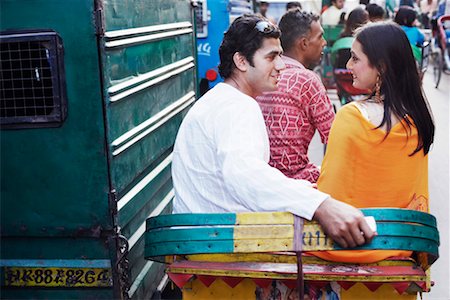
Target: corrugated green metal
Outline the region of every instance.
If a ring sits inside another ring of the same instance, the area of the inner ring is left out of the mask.
[[[57,32],[63,40],[64,52],[65,77],[67,84],[68,117],[60,128],[8,130],[2,130],[0,135],[1,151],[1,259],[7,259],[110,259],[112,255],[106,233],[112,230],[112,222],[108,202],[109,183],[103,112],[101,81],[97,41],[95,36],[94,5],[93,0],[37,0],[33,1],[1,0],[1,31],[13,29],[51,29]],[[2,298],[70,298],[77,299],[102,298],[109,299],[113,297],[113,288],[91,289],[43,288],[12,288],[6,289],[2,287]]]
[[[178,128],[187,110],[195,99],[195,41],[191,0],[114,0],[103,2],[104,32],[101,45],[105,50],[102,54],[103,76],[112,187],[118,192],[118,224],[121,228],[121,233],[128,239],[129,245],[130,290],[128,294],[131,298],[149,298],[163,276],[163,265],[144,260],[144,242],[145,220],[151,215],[157,215],[163,212],[170,213],[173,194],[170,171],[171,153]]]
[[[67,86],[68,116],[61,128],[41,129],[2,130],[0,135],[1,149],[1,260],[51,259],[109,259],[114,269],[118,250],[114,238],[114,226],[118,226],[129,243],[129,296],[133,298],[149,298],[162,278],[164,268],[161,264],[145,261],[143,238],[146,217],[170,212],[173,195],[170,171],[171,153],[177,131],[183,117],[195,98],[195,54],[192,7],[190,0],[117,0],[113,1],[95,0],[1,0],[1,30],[16,29],[53,29],[62,37],[65,51],[64,61]],[[62,298],[85,299],[113,298],[113,288],[10,288],[2,290],[2,298]],[[117,190],[117,207],[109,205],[109,192]],[[116,207],[118,214],[115,219],[111,214]]]
[[[2,148],[1,155],[2,235],[25,235],[42,236],[58,234],[63,235],[71,234],[97,227],[107,228],[111,226],[109,217],[107,196],[108,190],[107,169],[98,58],[93,19],[93,0],[73,0],[61,2],[56,0],[26,1],[1,0],[1,30],[33,28],[51,28],[60,34],[64,43],[68,106],[68,117],[61,128],[14,130],[2,130],[0,136]]]

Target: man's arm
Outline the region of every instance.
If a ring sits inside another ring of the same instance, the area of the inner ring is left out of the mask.
[[[307,219],[315,218],[323,227],[325,231],[331,238],[344,247],[355,246],[363,243],[367,240],[360,235],[362,231],[368,240],[372,238],[373,234],[364,219],[363,215],[358,209],[330,198],[329,195],[313,189],[309,183],[303,180],[297,180],[287,177],[278,170],[270,166],[264,158],[264,152],[269,153],[267,137],[264,121],[259,113],[259,108],[256,103],[250,107],[244,107],[245,115],[240,115],[239,110],[233,110],[233,114],[225,113],[227,118],[216,120],[219,124],[216,131],[217,153],[221,159],[222,165],[221,170],[228,190],[234,197],[226,201],[237,201],[247,207],[249,211],[288,211]],[[241,107],[248,105],[242,101]]]

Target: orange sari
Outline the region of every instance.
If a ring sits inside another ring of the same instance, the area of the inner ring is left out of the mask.
[[[339,110],[333,123],[330,133],[327,151],[321,169],[321,174],[318,180],[318,189],[329,194],[334,198],[359,208],[380,207],[393,207],[414,209],[428,211],[428,156],[425,156],[422,150],[412,156],[409,156],[417,146],[418,137],[416,128],[412,125],[410,133],[403,121],[394,125],[384,141],[385,131],[381,129],[374,129],[376,126],[363,117],[355,103],[350,103]],[[340,251],[331,251],[311,252],[316,256],[327,260],[343,262],[368,263],[379,261],[392,256],[411,256],[411,251],[371,250],[344,250]]]

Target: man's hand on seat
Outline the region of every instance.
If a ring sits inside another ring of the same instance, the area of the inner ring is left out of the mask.
[[[366,243],[369,243],[376,234],[375,232],[371,230],[364,218],[364,216],[360,210],[348,204],[329,198],[322,203],[315,212],[313,219],[319,222],[326,234],[341,246],[345,248],[360,246]]]

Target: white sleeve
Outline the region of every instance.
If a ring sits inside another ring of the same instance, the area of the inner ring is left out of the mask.
[[[314,189],[309,181],[292,179],[287,177],[275,168],[271,167],[268,163],[269,144],[265,124],[259,106],[251,103],[244,103],[238,108],[229,108],[221,113],[216,122],[214,138],[217,146],[217,153],[221,166],[223,179],[233,198],[250,211],[288,211],[307,219],[311,220],[317,208],[329,195]]]

